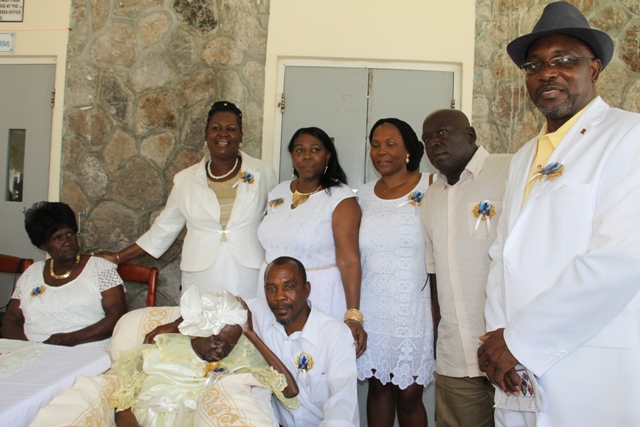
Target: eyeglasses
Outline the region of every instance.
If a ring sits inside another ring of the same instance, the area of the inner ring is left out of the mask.
[[[571,68],[575,65],[577,61],[582,60],[592,60],[597,59],[592,57],[579,57],[565,56],[563,57],[559,57],[553,58],[547,61],[541,61],[527,62],[520,66],[520,69],[524,71],[526,75],[532,75],[542,71],[546,63],[548,68],[553,69],[553,68],[560,69],[567,69]]]

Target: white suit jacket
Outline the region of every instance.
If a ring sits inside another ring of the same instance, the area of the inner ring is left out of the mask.
[[[640,115],[612,108],[598,97],[581,116],[554,151],[548,163],[560,162],[565,166],[561,177],[534,186],[526,203],[522,203],[530,166],[535,154],[537,138],[530,141],[515,155],[511,164],[496,241],[490,250],[492,261],[488,277],[485,313],[488,331],[505,326],[505,342],[518,361],[535,373],[548,396],[549,409],[538,417],[538,426],[623,426],[640,425],[640,399],[636,391],[640,378]]]
[[[275,173],[269,165],[244,153],[240,152],[242,159],[241,171],[238,175],[239,182],[233,208],[225,231],[220,224],[220,206],[216,195],[208,186],[205,168],[209,155],[205,156],[201,162],[183,170],[175,175],[174,184],[164,209],[147,232],[137,240],[137,244],[152,256],[158,258],[171,246],[186,224],[187,232],[183,245],[181,267],[183,271],[202,271],[210,267],[215,261],[223,233],[225,234],[230,252],[236,263],[246,267],[259,269],[264,260],[264,251],[257,237],[257,229],[264,215],[269,191],[277,184]],[[253,176],[253,184],[241,179],[245,171]]]

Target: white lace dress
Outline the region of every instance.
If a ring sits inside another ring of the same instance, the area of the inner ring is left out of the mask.
[[[351,197],[355,197],[355,193],[346,185],[330,187],[330,195],[324,190],[310,196],[308,201],[291,210],[292,194],[290,187],[291,181],[286,181],[281,183],[270,192],[266,215],[258,229],[258,237],[266,252],[266,261],[259,274],[258,297],[265,298],[264,287],[264,272],[267,264],[280,256],[294,257],[303,263],[307,272],[307,278],[311,285],[310,299],[315,306],[341,320],[346,310],[346,300],[340,273],[336,264],[335,242],[333,237],[332,218],[333,212],[340,202]]]
[[[432,380],[435,363],[433,353],[433,331],[430,302],[430,292],[426,270],[425,243],[421,231],[419,215],[419,206],[428,187],[428,174],[423,174],[421,180],[411,193],[399,199],[387,200],[378,198],[374,193],[375,182],[366,183],[357,193],[363,213],[360,230],[360,248],[363,274],[361,294],[361,310],[365,319],[365,329],[368,334],[367,351],[357,360],[359,381],[374,376],[384,384],[391,382],[403,390],[414,382],[425,386]]]
[[[25,271],[18,281],[12,298],[20,300],[20,308],[25,319],[24,331],[29,341],[41,342],[47,339],[54,333],[67,333],[82,329],[99,321],[106,316],[102,306],[102,292],[124,283],[118,274],[116,265],[99,257],[91,257],[78,277],[62,286],[56,287],[46,285],[43,277],[45,261],[37,261]],[[84,347],[102,348],[106,349],[110,341],[109,339],[83,344]]]

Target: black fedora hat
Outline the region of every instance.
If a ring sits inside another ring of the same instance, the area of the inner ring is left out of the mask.
[[[614,45],[610,36],[604,32],[592,29],[584,15],[574,6],[565,2],[555,2],[547,5],[531,33],[517,38],[507,45],[507,52],[516,65],[520,66],[525,63],[530,45],[539,38],[550,35],[561,34],[572,36],[586,43],[593,51],[596,57],[601,60],[603,70],[613,57]]]

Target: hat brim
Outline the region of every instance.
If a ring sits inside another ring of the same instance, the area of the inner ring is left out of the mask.
[[[542,37],[551,35],[560,34],[568,35],[576,38],[584,42],[593,50],[595,57],[599,59],[602,63],[602,70],[606,67],[611,60],[613,55],[614,47],[613,41],[609,35],[599,30],[584,28],[563,28],[561,29],[552,29],[528,34],[517,38],[507,45],[507,52],[511,58],[518,67],[522,66],[526,61],[529,47],[536,40]]]

